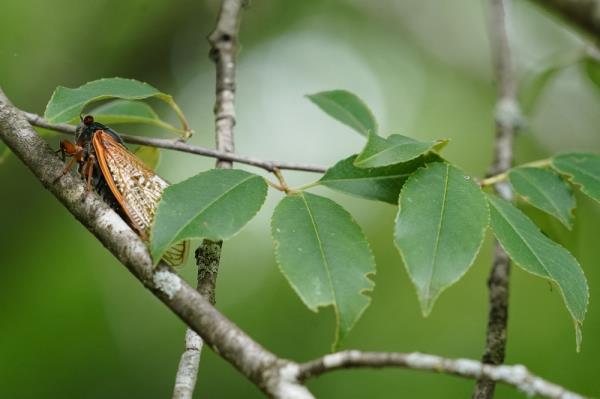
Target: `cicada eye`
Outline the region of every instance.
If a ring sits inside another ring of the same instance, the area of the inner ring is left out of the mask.
[[[93,116],[89,115],[88,115],[83,118],[83,123],[87,126],[89,126],[93,124],[94,123],[94,119]]]

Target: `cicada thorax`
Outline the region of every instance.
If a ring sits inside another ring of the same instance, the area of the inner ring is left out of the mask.
[[[86,116],[76,130],[76,144],[61,142],[61,150],[72,156],[74,160],[78,162],[78,172],[87,181],[88,187],[98,193],[140,236],[143,240],[148,241],[151,227],[159,200],[164,190],[169,184],[148,167],[125,147],[121,138],[117,133],[108,127],[94,121],[91,116]],[[172,247],[162,259],[170,265],[179,265],[184,261],[188,245],[186,241]]]

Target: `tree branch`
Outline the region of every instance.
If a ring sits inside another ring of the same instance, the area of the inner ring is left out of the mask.
[[[61,176],[64,164],[47,143],[36,134],[20,111],[13,107],[0,89],[0,137],[43,184],[124,266],[154,295],[196,332],[212,350],[229,362],[271,398],[286,399],[309,399],[314,398],[301,382],[326,372],[348,367],[402,367],[457,375],[468,378],[477,378],[481,376],[519,388],[528,393],[541,395],[548,398],[577,399],[581,396],[531,374],[522,366],[498,366],[484,365],[474,360],[456,359],[446,359],[433,355],[348,351],[329,355],[300,365],[294,362],[279,358],[261,346],[213,307],[208,300],[190,286],[174,272],[165,266],[154,268],[146,246],[124,221],[94,193],[85,194],[85,183],[80,179],[70,175]]]
[[[274,172],[277,169],[302,171],[320,173],[324,173],[327,169],[326,167],[308,164],[263,160],[256,158],[204,147],[191,145],[182,141],[176,140],[126,135],[120,134],[124,141],[131,144],[136,144],[167,149],[220,159],[226,161],[236,162],[246,164],[264,169],[270,172]],[[31,125],[62,133],[74,135],[75,131],[75,126],[67,124],[54,124],[50,123],[40,116],[33,113],[23,112]]]
[[[558,14],[575,26],[591,35],[595,38],[596,43],[600,42],[600,0],[533,0],[533,1],[549,10]]]
[[[313,398],[303,386],[294,382],[289,375],[281,375],[280,371],[295,363],[280,359],[257,343],[213,307],[205,298],[170,269],[164,266],[154,268],[147,248],[134,231],[95,193],[86,193],[85,182],[69,174],[61,177],[64,165],[60,158],[32,128],[22,113],[12,105],[0,89],[0,137],[33,173],[38,179],[121,263],[154,295],[159,299],[199,335],[209,347],[229,362],[270,397],[281,398],[280,393],[293,383],[296,391],[301,393],[296,398]]]
[[[521,121],[520,109],[516,99],[516,84],[513,76],[509,44],[505,24],[505,9],[503,0],[490,0],[490,35],[498,87],[498,100],[496,108],[496,131],[494,160],[488,172],[488,176],[498,175],[506,172],[512,166],[514,137]],[[507,336],[510,261],[508,256],[496,239],[492,269],[488,281],[490,306],[489,310],[485,349],[482,358],[482,363],[497,365],[504,363]],[[481,375],[477,382],[473,395],[474,399],[488,399],[494,396],[496,382],[485,375]],[[512,200],[512,190],[506,181],[500,181],[494,185],[497,193],[506,200]]]
[[[547,398],[562,399],[569,399],[584,398],[578,394],[566,390],[562,387],[547,381],[530,373],[523,365],[505,366],[494,366],[467,359],[449,359],[427,354],[417,353],[368,352],[350,350],[327,355],[317,359],[299,365],[300,372],[299,377],[301,381],[318,376],[331,371],[352,368],[372,368],[395,367],[422,370],[438,373],[450,374],[467,378],[484,378],[497,382],[501,382],[515,387],[530,396],[539,395]]]

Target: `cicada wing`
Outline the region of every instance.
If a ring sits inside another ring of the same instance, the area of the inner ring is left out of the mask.
[[[166,181],[156,174],[111,135],[99,129],[93,136],[93,144],[100,168],[112,192],[132,225],[136,229],[143,240],[148,241],[151,227],[159,200],[165,188],[169,185]],[[183,242],[175,245],[162,257],[165,262],[173,266],[183,263],[187,250],[187,243]]]

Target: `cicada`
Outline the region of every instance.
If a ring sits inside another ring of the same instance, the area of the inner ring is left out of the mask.
[[[159,200],[163,192],[169,183],[156,174],[131,152],[126,148],[119,134],[112,129],[95,121],[91,115],[86,115],[76,129],[75,144],[65,139],[60,142],[60,151],[65,161],[67,155],[71,158],[65,167],[63,174],[68,173],[74,164],[78,163],[78,172],[85,179],[88,192],[94,190],[136,231],[142,240],[148,242],[151,227]],[[172,246],[161,259],[171,266],[180,265],[185,259],[189,243],[185,241]]]

